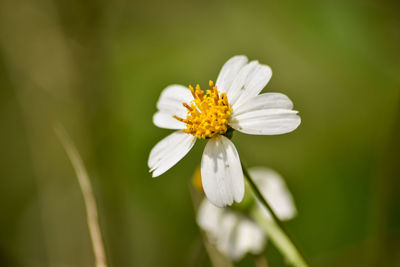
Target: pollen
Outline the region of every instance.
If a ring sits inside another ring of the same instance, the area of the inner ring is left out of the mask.
[[[187,128],[182,130],[183,132],[191,134],[200,139],[210,138],[216,135],[221,135],[227,132],[228,128],[228,119],[232,111],[232,109],[229,104],[228,99],[225,93],[219,93],[216,87],[212,81],[209,82],[209,89],[204,92],[197,84],[195,90],[191,85],[189,88],[194,98],[190,103],[183,103],[183,105],[188,111],[186,119],[174,116],[175,119],[185,123]]]

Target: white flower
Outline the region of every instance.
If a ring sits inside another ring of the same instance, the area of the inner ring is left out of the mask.
[[[220,208],[215,206],[206,199],[203,199],[197,214],[197,222],[201,228],[205,231],[210,242],[214,244],[221,252],[234,261],[239,260],[247,253],[258,254],[262,252],[266,243],[266,234],[260,226],[249,217],[237,211],[227,208]],[[251,168],[249,172],[253,179],[265,198],[266,198],[277,215],[282,220],[288,220],[294,217],[297,212],[291,195],[280,175],[270,169],[260,167],[256,168]],[[255,208],[265,212],[266,219],[270,219],[270,215],[259,202]]]
[[[154,114],[153,121],[156,126],[163,128],[178,130],[159,142],[152,150],[149,157],[148,164],[153,177],[157,177],[172,167],[188,153],[198,139],[209,139],[202,156],[201,165],[202,184],[207,198],[214,204],[220,207],[231,205],[233,201],[240,202],[244,195],[244,180],[238,152],[232,142],[224,135],[232,128],[244,133],[258,135],[271,135],[287,133],[297,128],[300,123],[300,118],[294,110],[292,101],[285,95],[278,93],[269,93],[259,94],[271,78],[272,72],[270,68],[255,61],[248,62],[247,56],[235,56],[228,60],[222,68],[216,82],[216,86],[210,81],[210,89],[204,93],[199,86],[189,88],[179,85],[170,85],[162,92],[157,104],[158,111]]]
[[[284,220],[288,220],[294,217],[297,213],[294,203],[293,199],[284,181],[280,175],[276,172],[268,168],[262,167],[254,167],[248,170],[251,176],[261,192],[277,215],[279,219]],[[257,208],[261,210],[264,213],[266,217],[271,218],[269,211],[260,203],[258,203]]]

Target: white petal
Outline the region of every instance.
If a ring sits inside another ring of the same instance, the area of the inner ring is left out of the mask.
[[[197,222],[201,228],[209,234],[210,241],[214,242],[220,229],[220,225],[219,225],[221,217],[224,212],[224,209],[222,208],[217,207],[210,202],[205,198],[204,198],[198,210],[197,217]]]
[[[234,259],[238,258],[237,251],[236,232],[237,226],[240,221],[242,217],[238,213],[230,211],[227,209],[217,207],[210,202],[205,198],[202,202],[199,208],[197,217],[197,221],[200,227],[205,231],[210,242],[214,244],[218,249],[228,257]]]
[[[188,153],[195,143],[196,137],[192,135],[184,133],[180,131],[176,131],[165,138],[155,145],[150,154],[148,162],[149,167],[153,177],[156,177],[162,174],[176,164],[180,160]]]
[[[221,217],[219,223],[219,230],[216,237],[216,245],[218,249],[222,252],[228,257],[234,260],[240,259],[239,258],[244,255],[239,254],[236,248],[237,247],[236,236],[236,230],[241,218],[237,213],[226,211]]]
[[[291,100],[285,95],[280,93],[265,93],[253,97],[249,99],[244,103],[237,107],[233,111],[232,116],[238,115],[243,113],[257,110],[262,109],[289,109],[289,110],[293,109],[293,104]]]
[[[262,252],[266,242],[266,237],[263,230],[255,223],[247,219],[242,219],[238,225],[236,231],[235,249],[236,251],[235,256],[236,256],[235,260],[239,259],[249,252],[254,254],[258,254]]]
[[[297,213],[297,212],[292,196],[285,183],[281,176],[273,170],[263,167],[254,167],[249,169],[249,173],[265,198],[266,198],[269,203],[274,211],[281,220],[288,220],[294,217]],[[268,217],[271,217],[270,213],[259,202],[259,206]]]
[[[263,249],[266,242],[266,237],[263,231],[257,224],[238,213],[225,208],[219,208],[214,205],[205,198],[202,202],[198,210],[197,217],[197,222],[201,228],[205,231],[210,242],[216,245],[217,248],[228,257],[233,260],[240,260],[246,253],[250,252],[254,254],[260,253]]]
[[[268,108],[255,101],[254,103],[258,105],[257,109],[255,104],[253,107],[253,101],[248,101],[239,107],[237,113],[233,113],[230,119],[229,125],[233,128],[239,131],[247,134],[262,135],[272,135],[288,133],[296,129],[299,125],[301,121],[300,117],[296,114],[299,112],[284,108]],[[261,94],[259,97],[264,98]]]
[[[186,124],[176,119],[169,113],[158,111],[153,116],[153,123],[157,126],[161,128],[169,129],[173,129],[177,130],[180,129],[184,129],[186,128]],[[183,118],[184,118],[187,116],[185,115]]]
[[[236,77],[241,69],[247,62],[248,60],[246,56],[235,56],[231,58],[223,65],[223,66],[219,74],[217,79],[216,84],[217,87],[220,92],[227,92],[227,91],[231,86],[233,81]]]
[[[219,231],[216,237],[216,244],[218,249],[231,259],[235,261],[240,260],[246,253],[250,252],[255,254],[260,253],[263,249],[266,241],[266,237],[262,229],[256,224],[242,215],[235,212],[227,211],[221,215],[219,222]]]
[[[245,84],[247,80],[250,73],[252,73],[259,64],[258,61],[252,61],[247,64],[243,66],[237,74],[228,90],[226,92],[228,97],[229,103],[230,103],[232,107],[233,105],[240,95],[244,92],[245,88]]]
[[[239,156],[235,147],[229,139],[223,136],[219,136],[211,139],[207,144],[203,153],[201,164],[201,172],[203,189],[209,201],[219,207],[223,207],[227,205],[231,205],[234,201],[238,202],[242,201],[244,194],[244,179]]]
[[[185,128],[185,124],[173,118],[174,115],[178,116],[182,118],[186,118],[187,114],[187,110],[181,103],[189,103],[194,99],[188,88],[181,85],[171,85],[163,90],[157,103],[157,107],[159,111],[153,116],[153,123],[157,126],[162,128],[173,129],[181,129]]]
[[[227,92],[228,100],[230,104],[234,110],[241,104],[246,102],[250,98],[258,95],[266,85],[270,79],[272,75],[272,71],[269,66],[263,65],[258,63],[258,61],[252,61],[242,68],[233,82],[231,86]]]

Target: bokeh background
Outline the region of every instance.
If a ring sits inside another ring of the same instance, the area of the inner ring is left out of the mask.
[[[209,1],[185,1],[181,0],[159,1],[2,0],[0,7],[0,266],[94,266],[92,249],[87,227],[83,200],[74,171],[54,131],[54,125],[62,124],[78,148],[91,178],[98,204],[101,227],[110,266],[211,266],[203,248],[189,189],[191,176],[199,163],[204,142],[199,142],[186,158],[161,177],[152,180],[147,167],[147,159],[152,146],[171,131],[152,126],[152,116],[160,91],[171,83],[207,85],[210,79],[215,79],[223,63],[233,55],[242,54],[271,66],[274,74],[264,91],[282,92],[291,97],[303,120],[297,131],[282,136],[252,136],[235,133],[233,139],[242,158],[250,166],[264,165],[274,169],[284,176],[298,207],[298,217],[286,224],[287,228],[314,266],[400,266],[400,105],[400,22],[398,1],[351,0],[327,1]],[[286,266],[277,250],[269,243],[266,253],[271,266]],[[252,266],[252,258],[248,256],[237,266]]]

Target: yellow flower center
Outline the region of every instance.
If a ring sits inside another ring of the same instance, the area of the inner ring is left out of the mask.
[[[195,91],[191,85],[189,88],[194,98],[189,104],[183,103],[188,111],[186,119],[181,118],[175,115],[174,118],[185,123],[186,123],[187,128],[182,131],[193,135],[200,139],[210,138],[216,135],[225,133],[228,129],[228,118],[232,111],[225,93],[219,93],[216,87],[211,80],[209,83],[210,88],[205,94],[198,84]]]

